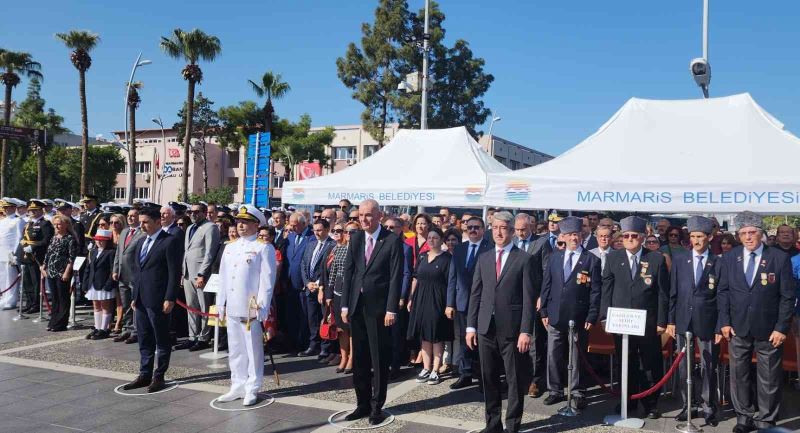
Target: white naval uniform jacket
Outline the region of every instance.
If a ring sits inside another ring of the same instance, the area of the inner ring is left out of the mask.
[[[276,255],[273,245],[261,243],[256,240],[256,234],[246,238],[240,238],[225,247],[221,260],[219,273],[220,287],[217,296],[217,307],[218,313],[224,311],[227,317],[266,319],[272,298],[274,285],[276,278]],[[250,300],[254,296],[256,300],[258,311],[250,307]]]
[[[0,220],[0,262],[8,262],[12,261],[11,257],[13,256],[19,244],[23,237],[25,223],[22,218],[16,216],[12,217],[7,217]],[[2,290],[6,287],[2,287],[0,290]]]

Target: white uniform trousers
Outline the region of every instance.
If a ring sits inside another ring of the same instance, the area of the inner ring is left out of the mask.
[[[7,262],[0,262],[0,291],[7,290],[16,279],[19,273],[16,267]],[[0,299],[0,309],[10,309],[17,306],[19,295],[19,286],[21,283],[21,279],[15,283],[13,288],[5,292]]]
[[[251,394],[256,395],[261,387],[263,379],[264,363],[263,334],[261,324],[253,319],[250,323],[250,331],[246,331],[246,324],[242,322],[242,318],[228,316],[226,320],[229,349],[228,353],[229,365],[231,373],[231,390],[241,392],[245,395]]]

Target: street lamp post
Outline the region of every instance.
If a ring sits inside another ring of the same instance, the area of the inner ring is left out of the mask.
[[[159,182],[158,189],[157,197],[158,203],[161,203],[161,193],[163,189],[164,169],[163,169],[166,159],[167,154],[166,151],[166,144],[165,133],[163,123],[159,115],[158,117],[151,120],[160,127],[161,131],[162,139],[162,145],[163,155],[164,161],[161,162],[161,166],[157,169],[161,172],[156,171],[156,176]]]
[[[132,68],[129,80],[128,81],[124,98],[125,112],[124,122],[125,128],[125,143],[129,150],[130,149],[135,149],[129,142],[128,119],[128,108],[129,110],[128,99],[131,85],[136,71],[138,67],[148,65],[153,62],[149,60],[141,60],[142,53],[140,52],[137,57]],[[133,157],[134,159],[133,163],[129,161],[129,171],[128,176],[135,176],[135,153],[132,156],[130,150],[129,151],[129,158]],[[126,195],[128,204],[132,204],[132,196],[131,183],[133,182],[128,181]],[[134,170],[130,170],[132,166]]]
[[[430,37],[429,30],[429,0],[425,0],[424,32],[423,37],[423,61],[422,84],[421,109],[421,127],[422,131],[427,129],[428,81],[428,74],[429,70],[428,66],[429,48],[429,41]]]
[[[494,146],[494,141],[492,133],[493,127],[495,123],[501,121],[502,119],[501,117],[492,115],[492,117],[488,134],[489,136],[489,145],[488,150],[491,157],[494,158],[494,152],[493,154]]]

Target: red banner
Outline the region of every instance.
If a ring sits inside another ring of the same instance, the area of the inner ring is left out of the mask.
[[[321,165],[317,162],[303,162],[299,164],[298,180],[308,179],[316,177],[321,176]]]

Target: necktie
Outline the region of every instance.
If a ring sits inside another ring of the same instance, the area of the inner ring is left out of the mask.
[[[322,241],[318,241],[315,248],[312,256],[311,269],[312,273],[315,268],[317,264],[319,259],[319,255],[322,248],[323,243]]]
[[[124,242],[124,247],[127,248],[131,240],[135,233],[136,229],[132,228],[128,230],[130,231],[129,232]]]
[[[143,245],[139,255],[140,262],[142,262],[147,255],[151,241],[151,237],[150,239],[149,235]]]
[[[197,225],[192,225],[189,232],[189,238],[187,239],[191,240],[197,229],[198,228]]]
[[[572,260],[575,253],[574,252],[570,252],[568,258],[569,259],[565,262],[563,272],[563,276],[564,282],[567,282],[571,273],[572,273]]]
[[[756,253],[751,251],[750,255],[750,259],[747,265],[745,275],[748,285],[752,285],[753,277],[754,277],[755,269]]]
[[[373,250],[374,246],[374,240],[372,236],[368,236],[367,241],[367,245],[366,249],[365,254],[366,263],[369,263]]]
[[[696,287],[699,283],[702,276],[703,270],[703,262],[704,256],[700,255],[696,257],[698,258],[697,266],[695,272],[695,285]]]
[[[523,250],[524,252],[526,249],[526,245],[527,241],[525,240],[521,240],[519,244],[519,248]]]
[[[636,255],[632,255],[634,256],[631,256],[631,279],[635,279],[636,274],[638,266],[638,259]]]
[[[549,238],[549,242],[552,250],[553,249],[555,248],[555,243],[556,239],[555,237],[551,235]]]
[[[501,274],[502,268],[502,258],[504,251],[504,249],[503,249],[498,250],[498,251],[496,263],[496,276],[498,280]]]
[[[467,260],[467,268],[469,269],[473,268],[474,264],[474,261],[476,256],[477,244],[472,244],[471,247],[470,253]]]

